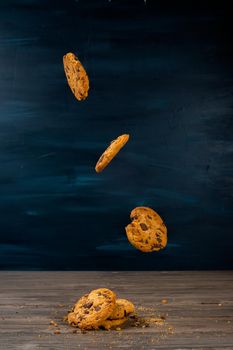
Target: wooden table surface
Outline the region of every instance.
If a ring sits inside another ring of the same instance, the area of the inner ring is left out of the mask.
[[[195,349],[233,349],[233,271],[191,272],[184,272],[0,272],[0,349],[24,350],[45,349],[63,350],[90,349]],[[152,324],[147,328],[127,326],[119,331],[89,331],[83,335],[79,330],[73,334],[73,328],[66,325],[62,319],[66,312],[79,296],[91,290],[102,286],[113,289],[119,297],[128,298],[134,302],[138,309],[139,316],[146,317],[165,317],[165,322]],[[51,320],[57,323],[58,327],[49,324]],[[161,299],[166,299],[168,303],[162,304]],[[54,334],[54,331],[59,329],[60,334]]]

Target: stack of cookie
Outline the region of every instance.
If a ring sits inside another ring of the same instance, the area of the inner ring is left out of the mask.
[[[134,305],[129,301],[125,299],[117,299],[115,293],[108,289],[104,288],[100,288],[92,291],[88,294],[81,297],[74,306],[72,310],[68,313],[67,318],[69,324],[82,330],[87,330],[103,328],[108,330],[115,327],[118,327],[124,323],[125,323],[129,315],[133,314],[135,310]]]

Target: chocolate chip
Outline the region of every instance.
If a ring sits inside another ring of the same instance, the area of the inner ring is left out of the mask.
[[[93,302],[89,302],[85,304],[82,306],[85,308],[91,308],[93,304]]]
[[[100,306],[96,306],[95,308],[94,306],[95,311],[97,311],[101,310],[101,307]]]
[[[148,215],[147,216],[148,218],[152,220],[152,217]]]
[[[161,244],[153,244],[152,248],[160,249],[163,248]]]
[[[136,216],[132,217],[132,220],[137,220],[139,218],[135,215]]]
[[[140,226],[143,231],[147,231],[148,229],[147,225],[144,223],[140,223]]]

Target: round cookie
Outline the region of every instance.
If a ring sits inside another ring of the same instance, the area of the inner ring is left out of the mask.
[[[127,134],[122,134],[124,135],[120,135],[117,139],[113,140],[109,146],[104,152],[99,159],[95,167],[96,172],[98,173],[102,171],[111,161],[125,144],[126,144],[129,138],[129,135]]]
[[[67,54],[63,56],[63,61],[64,69],[66,76],[68,84],[70,87],[73,93],[78,100],[82,100],[86,99],[88,95],[89,85],[89,79],[85,70],[81,63],[76,56],[72,53],[67,53]]]
[[[129,301],[125,299],[118,299],[117,298],[115,307],[108,319],[111,320],[121,319],[128,316],[129,314],[134,313],[135,309],[134,305]]]
[[[98,329],[99,325],[109,317],[114,309],[116,301],[116,297],[114,293],[110,290],[105,288],[101,288],[92,291],[88,294],[79,299],[77,303],[76,303],[72,312],[68,314],[68,322],[72,325],[77,326],[81,329]]]
[[[119,326],[126,322],[127,318],[126,317],[122,317],[124,318],[112,320],[108,319],[102,322],[103,323],[99,326],[105,328],[107,330],[111,329],[111,328]]]
[[[166,246],[167,242],[167,229],[162,219],[153,209],[146,207],[137,207],[131,211],[130,217],[132,221],[125,229],[129,242],[136,248],[144,252],[158,251]]]

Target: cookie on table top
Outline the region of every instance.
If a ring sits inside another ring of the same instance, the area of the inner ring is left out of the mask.
[[[73,311],[68,314],[68,323],[81,329],[98,329],[99,325],[109,317],[114,309],[116,301],[115,293],[108,289],[104,288],[100,288],[92,291],[87,295],[84,296],[78,300],[73,309]]]
[[[134,304],[129,301],[125,299],[118,299],[117,298],[115,307],[113,311],[109,317],[109,320],[112,320],[121,319],[128,316],[129,314],[134,313],[135,309]]]
[[[161,217],[153,209],[146,207],[138,207],[133,209],[130,215],[132,222],[125,228],[128,239],[131,244],[136,248],[144,252],[158,251],[166,246],[167,242],[167,229]]]
[[[122,317],[124,318],[116,319],[112,320],[108,319],[102,322],[103,323],[99,326],[102,327],[107,330],[109,330],[109,329],[117,327],[123,324],[127,321],[127,317]]]
[[[99,159],[95,167],[96,172],[98,173],[104,170],[104,169],[111,161],[125,144],[126,144],[129,138],[129,135],[127,134],[122,134],[124,135],[120,135],[117,139],[113,140],[109,146],[104,152]]]

